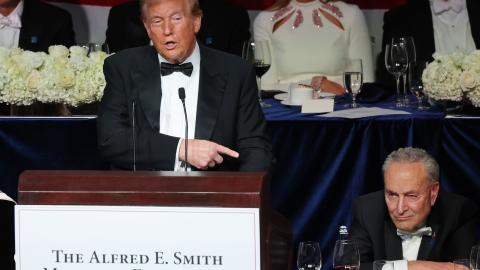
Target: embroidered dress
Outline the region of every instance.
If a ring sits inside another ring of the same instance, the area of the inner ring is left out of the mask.
[[[373,73],[372,49],[367,26],[363,13],[357,6],[338,1],[326,3],[318,0],[307,3],[301,3],[294,1],[280,10],[260,12],[254,22],[254,40],[268,40],[271,46],[272,60],[270,69],[262,78],[262,89],[278,89],[287,90],[289,82],[309,82],[314,75],[325,75],[328,79],[343,85],[343,67],[346,60],[359,58],[363,59],[364,82],[373,82]]]

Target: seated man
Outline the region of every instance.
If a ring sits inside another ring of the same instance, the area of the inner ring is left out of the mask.
[[[107,58],[104,65],[106,84],[98,115],[98,143],[101,153],[116,168],[128,169],[137,168],[143,170],[179,170],[187,164],[198,169],[257,171],[265,171],[269,169],[272,158],[271,147],[266,131],[266,123],[257,99],[257,90],[254,68],[237,56],[208,48],[197,43],[195,35],[200,29],[202,14],[197,0],[142,0],[141,5],[143,23],[154,46],[145,46],[124,50]],[[188,115],[188,137],[184,132]]]
[[[461,196],[440,191],[439,176],[439,167],[436,161],[424,150],[416,148],[400,148],[389,155],[383,165],[384,183],[384,190],[365,195],[358,198],[353,207],[354,219],[351,229],[351,238],[358,244],[361,256],[361,268],[371,270],[371,263],[375,260],[393,260],[395,270],[404,269],[415,270],[419,269],[446,270],[453,270],[452,260],[460,258],[468,258],[471,247],[476,244],[476,236],[478,232],[479,209],[473,202]]]
[[[239,7],[233,5],[224,0],[200,0],[199,3],[203,14],[202,25],[197,35],[197,40],[204,45],[234,54],[241,55],[243,42],[249,39],[250,35],[250,20],[247,11]],[[150,40],[144,27],[140,15],[140,4],[138,0],[135,0],[114,6],[110,11],[108,19],[108,27],[106,33],[106,42],[109,46],[110,52],[117,52],[124,49],[141,46],[149,44]]]
[[[15,263],[14,259],[15,249],[14,241],[15,237],[14,232],[14,208],[15,202],[5,194],[0,191],[0,269],[5,270],[15,270]]]

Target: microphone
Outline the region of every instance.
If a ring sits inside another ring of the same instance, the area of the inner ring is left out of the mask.
[[[133,147],[133,171],[136,171],[136,141],[135,124],[135,99],[133,99],[132,102],[132,129]]]
[[[185,163],[185,172],[187,172],[188,160],[188,121],[186,108],[185,101],[185,89],[182,87],[181,86],[178,90],[179,99],[180,99],[183,105],[185,120]]]

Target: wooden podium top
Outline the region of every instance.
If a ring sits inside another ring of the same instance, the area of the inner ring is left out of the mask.
[[[24,171],[19,178],[19,204],[30,204],[47,205],[51,204],[68,205],[145,205],[168,206],[201,206],[224,207],[266,207],[270,199],[269,195],[268,184],[265,173],[241,172],[151,172],[139,171],[135,172],[129,171]]]

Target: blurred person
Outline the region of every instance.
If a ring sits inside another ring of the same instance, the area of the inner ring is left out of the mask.
[[[286,90],[289,83],[296,82],[310,83],[314,88],[340,95],[345,93],[343,86],[343,74],[345,63],[352,59],[362,59],[363,65],[363,82],[373,82],[372,48],[369,33],[363,13],[357,6],[338,1],[302,0],[278,0],[269,10],[261,12],[254,21],[254,40],[267,40],[270,44],[272,57],[270,68],[261,79],[262,89]]]
[[[241,55],[243,42],[250,38],[250,20],[247,11],[239,7],[233,5],[224,0],[200,0],[199,3],[203,13],[202,20],[202,25],[197,35],[197,40],[206,46],[210,47],[234,54]],[[149,44],[150,40],[141,20],[140,9],[140,4],[138,0],[136,0],[113,6],[109,13],[108,22],[108,27],[106,33],[106,42],[112,52],[117,52],[124,49],[141,46]]]
[[[391,9],[384,14],[383,25],[382,51],[379,56],[377,62],[377,81],[394,89],[395,82],[394,77],[386,70],[384,61],[385,45],[391,42],[392,37],[408,36],[412,36],[414,40],[416,52],[416,60],[429,62],[433,61],[433,54],[436,52],[444,54],[448,54],[458,51],[468,53],[480,47],[480,19],[478,15],[480,12],[480,1],[476,0],[410,0],[406,4]]]
[[[198,43],[195,34],[201,29],[202,13],[197,0],[145,0],[140,2],[143,23],[154,46],[146,46],[123,50],[107,58],[104,64],[106,84],[98,115],[98,143],[101,154],[111,163],[114,168],[131,169],[136,167],[140,170],[182,170],[187,166],[195,169],[257,171],[268,171],[272,161],[271,147],[266,131],[266,124],[258,100],[254,68],[237,56],[206,47]],[[183,106],[179,97],[180,87],[185,89],[185,100],[189,126],[188,141],[185,137],[185,119]],[[188,157],[184,153],[188,143]]]
[[[470,200],[462,196],[440,191],[438,163],[423,149],[407,147],[398,149],[390,154],[383,164],[384,190],[372,193],[359,197],[353,205],[353,223],[351,229],[351,237],[358,245],[361,257],[361,270],[370,270],[374,260],[387,260],[394,261],[394,270],[454,270],[452,261],[459,258],[468,258],[471,248],[478,240],[479,212],[478,206]]]
[[[0,0],[0,46],[8,48],[21,48],[25,50],[47,52],[50,45],[64,45],[69,47],[75,44],[75,37],[71,15],[66,11],[58,7],[43,2],[38,0]],[[8,105],[0,103],[0,115],[7,115],[11,112]]]

